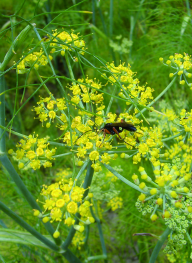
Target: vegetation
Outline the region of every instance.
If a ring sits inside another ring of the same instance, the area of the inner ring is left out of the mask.
[[[192,185],[191,181],[192,161],[191,145],[192,141],[191,79],[192,75],[191,40],[192,21],[190,1],[147,1],[114,0],[70,1],[28,0],[13,2],[9,0],[1,2],[0,31],[1,40],[0,71],[0,149],[1,199],[0,203],[1,217],[0,224],[1,262],[126,262],[126,260],[142,262],[191,262],[192,258],[191,220],[192,216]]]

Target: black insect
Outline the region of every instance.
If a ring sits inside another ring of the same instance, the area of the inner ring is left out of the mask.
[[[125,122],[122,118],[121,122],[113,123],[109,123],[105,124],[105,126],[99,130],[102,131],[104,135],[103,142],[105,138],[106,133],[107,134],[113,135],[117,134],[120,139],[122,140],[122,139],[119,133],[120,133],[124,130],[127,130],[132,132],[136,132],[137,130],[135,126],[133,124]],[[89,131],[87,131],[80,136],[75,142],[82,136],[86,133],[88,132],[92,132],[91,131],[90,129]]]
[[[118,134],[120,133],[124,130],[132,131],[133,132],[137,131],[136,127],[133,124],[125,122],[124,120],[121,120],[121,122],[115,123],[109,123],[105,124],[105,126],[100,130],[104,132],[104,138],[106,134],[110,134],[113,135],[117,134],[118,135],[120,139],[122,139],[120,135]]]
[[[42,38],[45,43],[48,39],[49,41],[49,37],[47,36],[43,36],[43,38]]]

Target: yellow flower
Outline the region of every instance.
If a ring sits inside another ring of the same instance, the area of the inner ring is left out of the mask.
[[[42,219],[43,223],[46,223],[50,221],[50,218],[46,216],[47,217],[45,217]]]
[[[46,198],[45,203],[43,206],[46,211],[47,209],[50,210],[55,206],[55,202],[51,199],[47,199]]]
[[[75,220],[70,217],[69,216],[66,220],[65,218],[65,224],[69,227],[75,223]]]
[[[73,214],[77,213],[78,209],[77,203],[76,203],[72,201],[73,202],[70,202],[67,206],[67,211],[72,214]]]
[[[60,117],[60,120],[65,123],[66,121],[67,123],[67,119],[65,114],[64,116],[63,112]]]
[[[36,149],[36,152],[38,156],[42,156],[44,153],[43,149],[39,147]]]
[[[45,121],[49,118],[46,117],[48,117],[47,113],[41,113],[40,115],[39,113],[39,118],[41,122]]]
[[[162,205],[163,201],[163,199],[162,198],[158,198],[156,202],[158,205]]]
[[[52,167],[52,163],[48,161],[46,161],[47,162],[44,162],[43,166],[45,167],[43,168]]]
[[[73,96],[71,99],[71,100],[74,104],[78,104],[80,101],[80,100],[79,96]]]
[[[141,183],[140,183],[139,187],[140,189],[144,189],[146,186],[144,182],[143,182]]]
[[[67,204],[70,200],[70,198],[68,194],[65,194],[63,197],[64,200]],[[69,189],[69,191],[70,191],[70,190]]]
[[[9,149],[8,152],[8,154],[12,154],[14,152],[13,149]]]
[[[49,117],[52,119],[54,119],[56,117],[56,113],[54,111],[50,111],[49,113]]]
[[[60,208],[64,206],[65,205],[65,201],[62,199],[58,199],[56,202],[56,206]]]
[[[143,194],[139,194],[141,195],[137,198],[141,201],[144,201],[146,197],[146,195],[142,193]]]
[[[110,159],[111,159],[110,155],[107,153],[103,153],[105,154],[101,156],[102,160],[102,163],[104,163],[108,164]]]
[[[83,94],[82,97],[83,102],[88,103],[90,101],[90,97],[88,92],[87,94]]]
[[[157,193],[157,189],[155,188],[154,188],[150,190],[150,194],[153,195],[155,195]]]
[[[38,160],[32,160],[30,163],[30,165],[34,170],[39,169],[40,169],[40,161]]]
[[[85,189],[78,186],[76,186],[73,188],[73,192],[71,194],[71,199],[76,202],[78,202],[82,201],[83,195],[85,191]]]
[[[61,221],[62,213],[60,209],[58,208],[53,208],[51,211],[50,215],[53,222],[54,221]]]
[[[35,216],[39,216],[40,212],[39,210],[33,209],[34,213],[32,214]]]
[[[59,189],[54,189],[51,193],[52,196],[55,197],[59,197],[62,193],[63,192]]]
[[[55,102],[54,101],[50,101],[47,105],[47,109],[52,110],[54,107]]]
[[[156,213],[155,215],[154,213],[151,217],[152,222],[153,221],[156,221],[157,217]]]
[[[65,103],[64,99],[60,98],[61,99],[57,99],[57,107],[60,111],[66,109],[67,108]]]
[[[85,148],[87,149],[91,149],[93,147],[93,143],[89,142],[87,142]]]
[[[22,150],[17,150],[16,153],[17,154],[16,157],[18,159],[22,159],[24,155],[24,150],[20,149]]]
[[[89,157],[91,161],[95,161],[99,159],[99,152],[97,151],[92,151],[89,155]]]
[[[78,147],[77,151],[78,150],[77,156],[80,157],[84,158],[86,153],[86,149],[84,147],[82,148],[83,147]]]
[[[24,167],[24,163],[20,162],[18,165],[18,168],[21,169]]]
[[[95,170],[93,171],[98,172],[102,170],[101,165],[100,167],[99,163],[94,163],[90,166]]]
[[[145,155],[149,150],[149,149],[146,143],[141,143],[139,146],[139,153],[142,153],[140,154]]]
[[[170,218],[171,216],[171,215],[169,211],[165,211],[163,215],[165,219],[166,218]]]
[[[84,226],[76,225],[74,225],[74,229],[75,229],[80,232],[83,232],[84,230]]]

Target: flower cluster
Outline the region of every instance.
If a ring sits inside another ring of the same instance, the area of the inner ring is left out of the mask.
[[[95,221],[91,214],[90,210],[90,206],[92,206],[91,199],[92,201],[93,194],[89,192],[88,197],[84,198],[85,189],[79,186],[75,186],[74,181],[70,178],[67,180],[65,176],[63,181],[63,179],[56,183],[54,183],[48,186],[44,185],[41,194],[45,200],[40,202],[43,203],[44,211],[41,215],[36,209],[34,213],[42,219],[44,223],[50,221],[51,223],[55,221],[58,222],[63,222],[67,227],[73,226],[77,231],[84,232],[84,225],[89,225]],[[79,219],[79,224],[75,224],[76,219]],[[58,233],[53,237],[58,237],[59,235]]]
[[[72,240],[72,245],[78,248],[78,250],[81,250],[81,248],[85,243],[85,234],[84,232],[76,231],[74,236]]]
[[[138,110],[135,106],[135,111],[131,114],[127,112],[121,113],[118,117],[115,113],[109,112],[105,113],[105,109],[103,93],[101,91],[102,84],[97,81],[87,78],[85,79],[79,79],[74,83],[68,87],[71,92],[69,101],[70,107],[74,107],[79,110],[75,117],[71,120],[68,119],[66,114],[64,111],[66,107],[65,100],[63,99],[53,99],[51,96],[47,98],[41,98],[38,106],[34,108],[41,122],[46,122],[46,127],[50,127],[52,121],[56,120],[60,123],[56,126],[60,129],[64,131],[63,142],[67,144],[70,147],[75,146],[78,165],[82,165],[83,161],[88,158],[92,161],[92,166],[95,171],[100,171],[101,167],[100,162],[107,164],[114,158],[114,153],[110,154],[104,151],[101,156],[100,150],[108,151],[112,149],[112,142],[115,137],[111,134],[103,133],[102,127],[105,127],[105,124],[124,121],[132,124],[137,127],[137,131],[133,133],[125,129],[120,130],[121,136],[118,136],[127,149],[135,149],[134,163],[140,162],[142,156],[146,155],[149,152],[154,160],[158,155],[158,151],[154,148],[162,145],[160,133],[158,129],[154,131],[147,128],[142,127],[142,121],[136,117]],[[112,75],[108,78],[115,86],[116,82],[123,83],[120,87],[121,91],[118,96],[124,94],[128,97],[123,98],[129,106],[130,103],[134,106],[138,103],[141,105],[147,105],[148,101],[152,99],[152,89],[148,87],[143,87],[139,86],[139,81],[131,70],[130,65],[126,66],[121,64],[117,67],[112,64],[107,64],[108,72]],[[140,138],[145,135],[142,139]]]
[[[71,122],[71,129],[68,128],[68,120],[64,111],[66,108],[66,104],[64,99],[53,99],[52,97],[42,98],[40,100],[37,107],[34,107],[34,111],[37,113],[38,117],[42,123],[46,123],[47,129],[56,119],[58,122],[57,127],[61,130],[65,130],[63,140],[68,146],[77,145],[76,156],[77,154],[78,165],[82,165],[82,160],[88,157],[93,162],[92,166],[96,172],[97,171],[101,170],[100,162],[108,164],[114,156],[104,152],[101,156],[98,151],[101,147],[107,150],[112,150],[111,138],[115,138],[110,135],[103,136],[103,132],[94,130],[94,126],[96,125],[100,127],[104,122],[108,123],[121,122],[122,118],[125,122],[127,121],[136,124],[140,124],[140,120],[134,116],[124,113],[120,114],[117,119],[117,115],[109,112],[105,118],[104,115],[103,94],[97,94],[102,85],[92,80],[86,79],[84,84],[84,80],[78,80],[83,84],[76,85],[72,85],[70,89],[74,95],[71,100],[72,104],[74,103],[73,98],[76,98],[85,104],[85,94],[90,99],[91,103],[96,105],[97,115],[94,122],[90,118],[94,115],[88,112],[85,119],[85,112],[81,110],[79,113],[80,115],[73,118]],[[137,138],[142,136],[140,132],[132,134],[128,130],[123,130],[121,133],[122,143],[125,143],[128,149],[137,148],[138,143]],[[141,148],[139,152],[142,152]],[[139,130],[138,125],[137,128]]]
[[[63,169],[65,168],[62,168],[58,169],[58,170],[55,175],[55,181],[57,181],[57,182],[62,180],[64,182],[68,182],[68,179],[71,178],[72,174],[72,170],[69,168]]]
[[[107,69],[110,71],[108,72],[112,75],[107,78],[106,74],[101,75],[115,85],[116,84],[120,87],[119,97],[126,101],[126,105],[135,105],[135,103],[141,105],[146,106],[148,103],[148,101],[153,99],[152,93],[153,91],[154,90],[149,87],[141,86],[139,86],[139,80],[135,77],[135,73],[131,71],[131,67],[130,65],[126,66],[124,64],[120,64],[120,65],[116,67],[113,62],[109,64],[107,64]],[[135,112],[137,113],[139,109],[135,108]]]
[[[171,263],[175,263],[177,262],[182,263],[186,263],[188,259],[188,254],[189,254],[187,250],[187,246],[184,252],[180,250],[178,250],[174,255],[173,253],[169,254],[166,255],[169,262]]]
[[[103,203],[98,203],[97,209],[96,210],[98,211],[100,206],[100,211],[102,205],[106,206],[113,211],[114,211],[119,208],[122,208],[123,204],[123,199],[118,195],[120,195],[120,191],[118,189],[118,178],[115,176],[110,172],[109,171],[105,173],[98,171],[100,172],[95,172],[94,175],[92,183],[90,189],[94,196],[94,200],[98,202],[102,202]],[[118,172],[122,172],[122,168],[119,166],[115,166],[114,169]]]
[[[60,127],[59,125],[60,130],[65,130],[67,127],[67,117],[64,111],[67,107],[66,108],[66,103],[64,98],[55,99],[50,96],[51,97],[41,98],[40,97],[40,101],[36,103],[40,106],[34,107],[33,111],[34,110],[38,116],[39,120],[42,122],[42,126],[44,122],[46,123],[46,127],[49,128],[51,126],[51,122],[54,122],[56,118],[57,119],[60,125]]]
[[[62,56],[64,56],[66,51],[66,50],[71,51],[75,51],[76,49],[80,50],[79,53],[83,55],[84,54],[85,46],[85,41],[77,34],[73,33],[73,30],[71,33],[65,32],[67,31],[57,32],[57,29],[53,31],[52,37],[50,45],[52,47],[51,52],[51,53],[60,52]]]
[[[19,169],[28,170],[26,169],[32,168],[35,170],[41,168],[39,167],[44,166],[44,168],[48,167],[52,167],[52,162],[51,164],[50,160],[54,160],[53,156],[56,152],[56,148],[55,148],[51,150],[48,149],[49,144],[48,141],[49,137],[38,139],[38,134],[35,138],[35,135],[30,135],[25,139],[21,139],[20,142],[15,146],[19,149],[15,152],[11,149],[7,152],[12,155],[15,160],[18,161],[18,165]]]
[[[62,56],[64,56],[67,49],[69,51],[74,51],[78,49],[79,54],[84,54],[85,48],[85,41],[77,34],[73,33],[73,31],[70,33],[63,31],[59,33],[57,30],[54,30],[52,36],[46,37],[43,38],[45,46],[46,45],[48,45],[48,48],[51,47],[50,53],[56,53],[60,52]],[[42,49],[40,51],[36,51],[31,53],[25,57],[19,62],[17,66],[17,70],[18,74],[23,74],[29,71],[29,69],[34,67],[37,71],[38,70],[40,66],[46,66],[48,63],[48,59],[45,55]],[[48,53],[49,59],[52,60],[52,56]],[[75,58],[74,61],[77,61],[77,58]],[[49,48],[48,51],[49,53]]]
[[[133,42],[127,38],[122,38],[122,35],[119,35],[118,37],[117,35],[115,39],[119,42],[118,43],[112,40],[110,40],[109,45],[114,51],[114,52],[118,52],[120,54],[128,54],[130,51],[130,47],[132,46]]]
[[[48,60],[46,56],[44,54],[42,50],[38,51],[40,52],[33,52],[28,55],[24,58],[22,60],[17,66],[17,70],[18,74],[23,74],[27,72],[33,67],[34,67],[37,71],[40,66],[46,66],[48,64]],[[50,55],[49,54],[49,59],[52,60],[52,56]]]
[[[113,198],[109,201],[108,206],[112,209],[110,210],[114,211],[119,208],[122,208],[123,206],[123,199],[120,197],[116,197],[114,198]]]
[[[72,84],[74,85],[69,86],[69,88],[72,92],[72,95],[71,102],[75,104],[79,104],[81,100],[82,103],[92,103],[97,105],[97,111],[100,111],[104,109],[106,107],[103,105],[99,107],[98,104],[104,103],[103,102],[104,98],[102,93],[98,93],[98,92],[101,88],[102,87],[100,83],[95,80],[94,80],[87,78],[85,80],[83,79],[79,79],[77,80],[77,84]]]
[[[152,221],[157,221],[158,216],[162,216],[166,225],[172,230],[172,234],[177,235],[177,239],[181,240],[176,244],[179,248],[186,244],[185,235],[188,228],[191,223],[192,217],[192,190],[191,175],[187,167],[188,166],[182,167],[179,161],[175,162],[175,165],[161,163],[158,161],[153,163],[154,179],[146,173],[145,169],[142,167],[139,168],[139,173],[140,171],[142,182],[139,178],[135,173],[132,177],[136,185],[138,185],[142,192],[138,198],[136,205],[137,209],[144,215],[148,213],[151,214],[150,217]],[[170,244],[172,241],[173,247],[175,241],[171,238]],[[169,251],[170,243],[167,248]],[[171,251],[174,252],[173,248]]]
[[[176,53],[174,54],[176,55],[171,55],[168,60],[164,63],[164,59],[163,58],[159,58],[160,62],[161,62],[165,65],[171,67],[175,71],[174,73],[170,73],[169,76],[172,77],[177,74],[180,78],[180,84],[183,85],[186,83],[192,90],[192,83],[189,83],[187,79],[192,77],[192,73],[190,72],[192,68],[192,60],[191,55],[184,53],[184,55]]]
[[[71,125],[72,131],[72,139],[70,135],[70,132],[66,132],[63,140],[67,145],[71,146],[71,139],[73,144],[78,146],[76,154],[79,160],[84,159],[88,157],[92,162],[92,166],[96,172],[100,171],[101,167],[100,162],[107,164],[114,158],[114,154],[110,154],[105,152],[100,156],[100,149],[102,148],[108,151],[112,149],[112,139],[115,137],[111,135],[103,135],[103,132],[99,131],[94,131],[93,127],[94,123],[91,119],[87,119],[84,123],[84,116],[76,116],[73,120]],[[128,149],[136,148],[138,144],[137,139],[142,134],[136,133],[132,135],[130,131],[124,130],[121,133],[122,143],[124,143]],[[125,121],[129,120],[133,117],[128,114],[120,114],[120,118],[117,118],[117,122],[121,122],[120,121],[123,117]],[[116,120],[116,114],[109,113],[108,115],[107,123],[115,122]],[[95,123],[99,121],[99,117],[96,117]],[[140,122],[138,119],[134,118],[135,122]],[[101,122],[103,122],[103,118],[100,118]]]

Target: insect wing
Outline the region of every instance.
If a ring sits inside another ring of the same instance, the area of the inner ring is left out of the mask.
[[[119,129],[121,126],[122,130],[125,129],[129,131],[135,132],[137,130],[135,126],[133,124],[125,122],[121,122],[117,123],[112,123],[108,124],[111,126],[109,127],[114,127],[119,131],[121,130]]]

